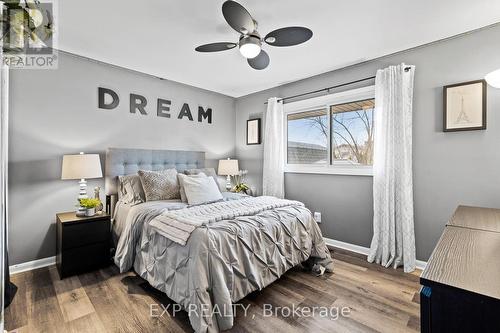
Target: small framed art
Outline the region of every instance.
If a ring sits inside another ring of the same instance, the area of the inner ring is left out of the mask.
[[[261,119],[259,118],[257,119],[253,119],[247,120],[247,145],[256,145],[261,144]]]
[[[486,81],[482,80],[468,82],[450,85],[443,87],[443,100],[444,104],[443,113],[443,132],[457,131],[480,130],[486,129],[486,112],[487,104]]]

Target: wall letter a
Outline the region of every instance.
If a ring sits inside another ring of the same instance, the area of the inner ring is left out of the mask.
[[[179,111],[178,119],[182,119],[185,116],[187,116],[190,121],[193,121],[193,119],[188,103],[184,103],[182,107],[180,113]]]

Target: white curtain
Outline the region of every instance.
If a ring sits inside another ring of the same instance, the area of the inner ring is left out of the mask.
[[[7,219],[8,215],[7,206],[7,175],[8,133],[8,67],[4,66],[0,63],[0,282],[1,286],[0,303],[1,318],[3,319],[3,313],[6,288],[5,279],[7,272],[6,250],[7,246]],[[3,320],[0,324],[0,331],[3,332]],[[3,60],[0,50],[0,61],[4,61]],[[2,48],[2,44],[0,42],[0,49]]]
[[[368,258],[370,262],[376,262],[386,267],[397,267],[403,265],[405,273],[415,270],[415,249],[412,172],[412,106],[414,73],[415,67],[402,64],[377,71],[375,87],[374,141],[373,186],[374,214],[374,233]]]
[[[278,98],[270,98],[268,101],[267,111],[265,115],[264,146],[263,167],[263,195],[274,196],[280,198],[284,198],[284,132],[283,105],[281,101],[278,101]]]

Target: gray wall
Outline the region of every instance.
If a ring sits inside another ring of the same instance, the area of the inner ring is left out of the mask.
[[[418,259],[427,260],[448,218],[458,204],[500,207],[500,148],[500,90],[488,88],[488,129],[484,131],[442,133],[442,85],[483,78],[487,72],[499,67],[500,27],[493,27],[461,37],[321,75],[236,99],[169,81],[156,79],[152,77],[61,53],[58,71],[11,70],[10,91],[10,160],[9,166],[10,220],[9,228],[10,258],[12,264],[52,256],[55,252],[55,212],[73,210],[78,189],[76,181],[60,181],[61,155],[80,151],[103,154],[107,147],[119,147],[202,150],[207,152],[208,163],[214,166],[218,158],[237,155],[242,167],[250,171],[249,182],[260,192],[262,180],[262,145],[248,147],[245,142],[246,120],[252,117],[262,117],[265,107],[263,103],[270,97],[283,97],[374,75],[377,69],[403,62],[416,65],[414,108],[414,167],[415,225]],[[286,197],[303,201],[313,210],[323,212],[322,230],[326,237],[363,246],[369,246],[372,234],[372,178],[364,176],[285,174]],[[188,102],[194,112],[198,105],[214,108],[213,125],[176,119],[176,114],[183,102]],[[120,95],[121,103],[118,109],[108,111],[97,109],[97,86],[112,88]],[[132,92],[147,96],[150,115],[129,114],[128,94]],[[155,104],[158,97],[173,100],[171,119],[156,117]],[[91,180],[88,188],[103,184],[102,180]]]
[[[55,252],[55,213],[74,210],[78,191],[77,181],[60,181],[62,154],[82,152],[104,154],[107,147],[125,147],[136,148],[201,150],[206,152],[209,165],[214,166],[217,159],[235,155],[235,130],[234,99],[226,96],[165,80],[160,79],[66,54],[59,53],[59,70],[12,70],[10,77],[10,143],[9,174],[10,213],[9,236],[10,259],[12,264],[53,256]],[[97,109],[97,86],[111,88],[119,94],[121,101],[119,107],[114,110]],[[128,107],[129,93],[138,93],[148,98],[148,115],[130,114]],[[156,117],[156,98],[172,99],[171,119]],[[197,123],[197,109],[199,105],[213,108],[213,124]],[[183,102],[189,102],[195,121],[176,119]],[[101,197],[104,191],[103,179],[89,181],[89,193],[97,185],[102,186]],[[104,168],[104,159],[101,154],[101,163]]]
[[[452,39],[317,76],[236,99],[236,153],[243,168],[250,170],[249,180],[260,192],[262,180],[262,146],[246,146],[245,141],[245,128],[247,119],[261,116],[265,110],[264,102],[270,97],[283,97],[372,76],[380,68],[403,62],[416,65],[413,119],[413,147],[415,223],[417,259],[427,260],[439,237],[446,222],[458,204],[500,207],[500,91],[488,87],[488,127],[486,131],[442,133],[442,86],[455,83],[483,78],[486,73],[500,67],[500,42],[500,25]],[[326,237],[368,247],[372,236],[372,177],[360,176],[285,174],[286,197],[304,201],[312,210],[323,212],[322,231]]]

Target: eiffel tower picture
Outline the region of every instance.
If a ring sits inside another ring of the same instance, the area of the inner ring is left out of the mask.
[[[471,122],[465,111],[464,106],[464,98],[465,97],[461,96],[461,110],[457,117],[457,118],[455,121],[456,124],[467,124],[471,123]]]
[[[449,85],[443,87],[444,106],[443,119],[443,132],[456,131],[481,130],[486,130],[486,110],[487,104],[486,85],[486,81],[482,80],[478,80],[468,82]]]

